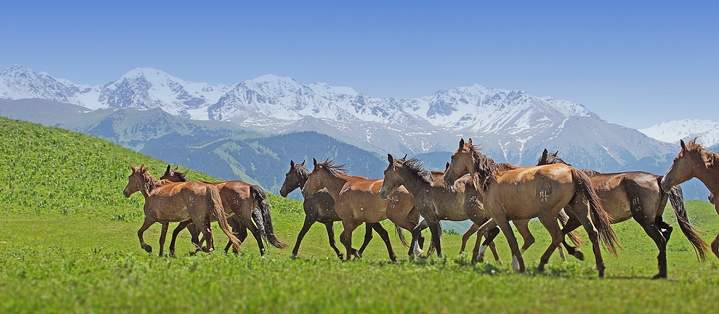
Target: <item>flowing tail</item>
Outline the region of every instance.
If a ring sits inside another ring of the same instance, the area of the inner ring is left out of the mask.
[[[617,255],[616,249],[619,245],[619,243],[615,233],[611,227],[610,218],[600,203],[599,198],[592,186],[591,180],[585,173],[578,169],[572,168],[572,176],[577,193],[581,193],[586,199],[589,202],[592,222],[596,229],[598,230],[600,239],[611,254]]]
[[[395,225],[395,230],[399,239],[403,245],[404,247],[409,248],[409,243],[404,236],[401,227],[396,224]]]
[[[277,248],[284,248],[288,246],[285,243],[281,242],[274,233],[270,211],[270,206],[267,200],[266,194],[262,188],[256,185],[252,185],[250,188],[251,193],[254,198],[261,213],[262,217],[262,221],[267,239],[269,243]]]
[[[232,246],[235,251],[239,251],[240,247],[240,241],[230,230],[229,224],[223,207],[220,195],[218,189],[212,186],[207,186],[206,190],[207,196],[208,205],[212,210],[217,219],[219,225],[221,229],[226,235],[229,239],[232,244]]]
[[[682,188],[678,185],[671,188],[668,192],[669,199],[674,211],[681,230],[693,246],[699,260],[704,262],[705,258],[705,254],[708,248],[707,244],[702,240],[698,233],[690,223],[687,216],[687,213],[684,207]]]
[[[574,230],[568,234],[567,235],[572,243],[577,247],[582,246],[583,243],[580,237],[577,235],[576,230]],[[563,227],[567,222],[569,219],[569,217],[564,210],[559,211],[559,216],[558,218]]]

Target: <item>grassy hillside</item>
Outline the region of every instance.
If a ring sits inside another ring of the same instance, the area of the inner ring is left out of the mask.
[[[712,256],[707,263],[698,263],[686,240],[676,227],[669,246],[669,280],[647,280],[656,270],[656,248],[635,223],[627,222],[615,226],[623,247],[617,258],[605,253],[608,279],[600,280],[596,278],[591,250],[585,246],[586,262],[572,260],[562,263],[555,254],[546,273],[540,274],[534,271],[540,255],[548,243],[546,232],[536,223],[531,225],[538,242],[524,255],[530,272],[518,275],[510,270],[508,249],[502,236],[497,241],[504,263],[490,262],[473,266],[466,264],[466,257],[457,256],[459,241],[458,235],[444,235],[443,244],[448,257],[414,264],[405,260],[404,249],[393,234],[392,241],[401,261],[395,264],[388,263],[385,248],[376,235],[363,260],[344,263],[337,261],[327,244],[324,228],[315,225],[304,240],[299,259],[289,259],[290,250],[270,249],[267,257],[259,258],[255,241],[244,242],[240,256],[217,253],[188,256],[189,240],[185,232],[179,242],[177,258],[163,258],[147,254],[139,248],[135,232],[140,225],[142,197],[137,194],[128,200],[121,195],[128,173],[127,165],[145,162],[157,174],[164,168],[163,163],[97,139],[57,129],[0,119],[0,202],[2,238],[0,242],[0,312],[167,312],[171,311],[234,312],[486,312],[714,312],[718,311],[719,262]],[[271,196],[273,216],[280,238],[291,245],[302,223],[300,203]],[[713,210],[704,202],[689,202],[690,220],[706,231],[704,238],[710,240],[719,230],[719,220]],[[157,248],[159,226],[154,226],[145,235],[146,241]],[[359,245],[363,230],[357,230],[353,241]],[[220,232],[215,232],[218,242],[225,242]],[[201,178],[200,173],[190,172],[192,178]],[[676,226],[669,212],[666,219]]]

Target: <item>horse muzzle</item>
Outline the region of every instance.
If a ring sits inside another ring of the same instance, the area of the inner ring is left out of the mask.
[[[127,198],[129,198],[131,194],[132,193],[129,193],[125,188],[123,191],[123,195]]]

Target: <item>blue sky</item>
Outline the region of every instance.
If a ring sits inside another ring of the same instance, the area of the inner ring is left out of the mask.
[[[460,2],[388,1],[319,2],[297,1],[210,2],[100,1],[71,3],[24,1],[14,4],[4,4],[0,17],[0,67],[19,64],[83,83],[102,83],[115,79],[131,68],[142,66],[156,67],[187,80],[232,83],[267,73],[290,76],[302,81],[322,81],[351,86],[364,93],[377,96],[425,96],[438,89],[478,83],[490,87],[525,90],[533,94],[564,98],[584,104],[607,120],[634,127],[644,127],[660,121],[688,117],[719,120],[719,102],[716,97],[719,83],[719,6],[708,2],[657,2],[517,1]]]

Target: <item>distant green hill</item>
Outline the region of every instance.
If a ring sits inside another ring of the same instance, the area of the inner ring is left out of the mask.
[[[157,176],[161,175],[166,163],[119,146],[108,141],[57,128],[46,127],[30,123],[0,118],[0,207],[0,211],[100,215],[106,215],[119,219],[141,217],[142,198],[138,197],[127,199],[122,195],[122,190],[126,184],[130,165],[144,164],[150,168],[152,173]],[[212,179],[208,176],[197,172],[190,172],[191,178]]]

